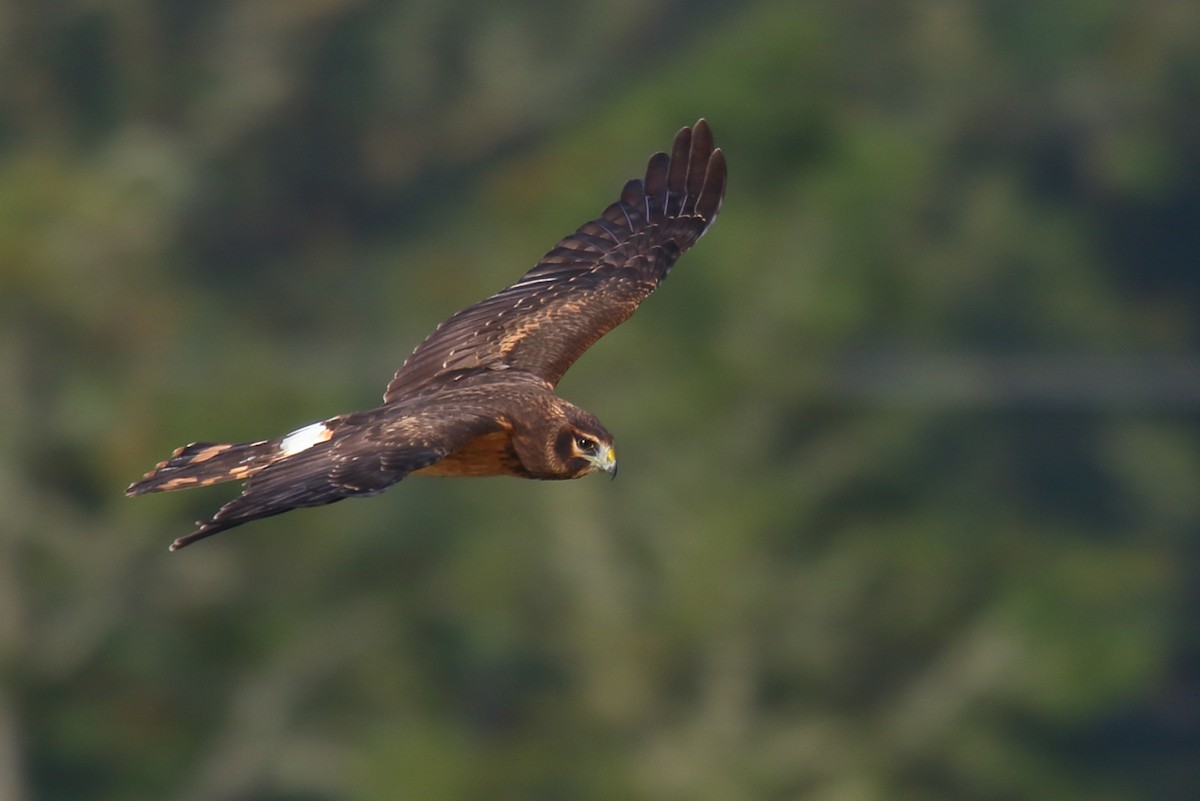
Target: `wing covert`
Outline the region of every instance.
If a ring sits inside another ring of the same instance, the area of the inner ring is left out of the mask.
[[[607,332],[628,318],[666,276],[674,262],[700,238],[717,217],[725,189],[726,167],[723,153],[714,147],[710,128],[702,118],[692,128],[685,127],[676,134],[671,153],[657,153],[649,159],[644,179],[627,181],[618,200],[607,207],[599,218],[585,224],[555,246],[513,285],[447,319],[413,352],[388,385],[383,399],[388,404],[441,377],[477,369],[520,369],[541,377],[553,387],[581,354]]]

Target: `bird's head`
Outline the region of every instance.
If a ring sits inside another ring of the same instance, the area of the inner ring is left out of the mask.
[[[562,476],[566,478],[577,478],[600,469],[615,478],[617,467],[612,436],[595,416],[577,407],[565,405],[565,417],[554,441],[554,454],[561,467]]]

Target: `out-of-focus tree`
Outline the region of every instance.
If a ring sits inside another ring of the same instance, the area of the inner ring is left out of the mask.
[[[1200,642],[1198,638],[1200,328],[1200,8],[1164,0],[1128,7],[1083,2],[726,4],[661,0],[502,4],[363,1],[176,3],[13,4],[0,25],[0,697],[0,799],[662,798],[1193,799],[1200,788]],[[174,447],[190,440],[255,438],[373,403],[406,351],[446,315],[510,282],[561,235],[600,210],[679,126],[706,115],[731,161],[731,185],[721,220],[643,311],[588,353],[561,386],[616,431],[623,464],[619,482],[408,481],[382,498],[281,515],[168,557],[164,545],[229,495],[225,488],[126,501],[120,489]]]

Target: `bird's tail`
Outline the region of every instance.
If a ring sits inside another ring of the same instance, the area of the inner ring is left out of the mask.
[[[280,439],[237,444],[223,443],[193,443],[177,449],[171,456],[125,490],[125,495],[134,496],[152,492],[169,491],[207,486],[227,481],[244,480],[281,457]]]

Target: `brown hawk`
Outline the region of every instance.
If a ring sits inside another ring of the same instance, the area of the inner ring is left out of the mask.
[[[311,423],[278,438],[239,444],[195,443],[182,447],[125,491],[130,496],[245,479],[243,492],[170,546],[172,551],[242,523],[295,509],[378,493],[410,475],[453,476],[509,476],[538,479],[574,479],[598,470],[616,475],[613,438],[594,415],[554,395],[554,388],[566,371],[597,339],[628,318],[665,277],[676,260],[701,237],[718,215],[726,184],[726,163],[704,119],[676,134],[671,153],[658,152],[649,159],[644,179],[626,182],[619,200],[563,240],[513,285],[447,319],[413,351],[388,384],[380,407]]]

